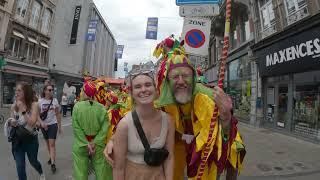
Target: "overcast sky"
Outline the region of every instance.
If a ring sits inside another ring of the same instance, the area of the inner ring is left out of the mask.
[[[154,63],[156,61],[152,56],[152,52],[158,42],[174,33],[177,39],[181,34],[184,19],[179,16],[179,7],[175,5],[175,0],[94,0],[95,3],[110,29],[115,37],[118,45],[124,45],[124,51],[122,59],[119,59],[117,76],[124,77],[123,66],[124,62],[129,62],[129,69],[131,69],[132,64],[138,64],[141,62],[146,62],[151,59]],[[158,40],[153,40],[145,39],[147,20],[148,17],[159,17],[158,28]]]

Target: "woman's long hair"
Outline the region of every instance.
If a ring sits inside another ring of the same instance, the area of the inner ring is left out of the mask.
[[[52,86],[50,87],[54,88],[54,86],[50,84],[48,84],[44,86],[42,91],[41,96],[43,98],[45,98],[45,90],[46,92],[47,87]]]
[[[18,82],[16,86],[21,86],[22,89],[24,94],[24,99],[27,109],[25,110],[30,111],[31,109],[33,101],[34,103],[35,101],[35,95],[34,90],[33,90],[31,85],[26,82]]]

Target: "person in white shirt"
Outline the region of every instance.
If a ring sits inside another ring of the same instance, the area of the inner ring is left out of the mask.
[[[63,93],[61,101],[62,110],[63,114],[63,117],[66,117],[67,110],[68,104],[68,99],[66,93]]]
[[[49,158],[48,164],[51,165],[51,169],[54,174],[56,171],[55,159],[56,157],[56,147],[55,143],[58,131],[60,135],[62,133],[61,128],[61,117],[59,105],[57,98],[53,98],[53,86],[51,85],[46,85],[43,90],[42,97],[39,101],[40,114],[41,122],[41,130],[43,134],[44,139],[46,140],[46,144],[48,149],[50,160]]]

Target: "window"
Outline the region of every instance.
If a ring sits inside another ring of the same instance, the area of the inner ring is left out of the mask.
[[[15,93],[16,82],[18,81],[18,76],[14,74],[12,74],[4,73],[3,76],[4,81],[3,86],[3,104],[13,104]]]
[[[25,17],[27,10],[29,2],[29,0],[19,0],[17,1],[16,14],[18,17],[23,19]]]
[[[0,0],[0,5],[3,6],[4,6],[7,1],[5,0]]]
[[[287,21],[288,25],[289,25],[309,15],[308,9],[307,6],[307,1],[305,0],[285,0],[285,4],[287,16]]]
[[[48,9],[46,9],[43,16],[41,30],[42,33],[47,34],[49,33],[49,29],[51,20],[51,11]]]
[[[261,17],[263,30],[269,29],[271,27],[275,25],[275,15],[273,9],[273,5],[271,0],[265,0],[263,1],[259,1],[260,7],[260,15]]]
[[[39,50],[38,55],[39,53],[39,58],[40,62],[39,63],[43,65],[46,65],[47,61],[46,63],[47,53],[47,48],[43,47],[41,47],[37,50]]]
[[[293,129],[295,133],[305,136],[309,138],[319,138],[318,136],[320,121],[320,71],[310,71],[312,72],[307,72],[296,74],[294,74],[293,111]]]
[[[39,17],[41,9],[41,5],[37,2],[35,0],[32,8],[31,17],[29,23],[30,26],[34,28],[37,28]]]
[[[10,43],[9,48],[11,52],[11,56],[16,57],[20,56],[19,55],[19,54],[21,47],[21,43],[22,39],[17,37],[11,37],[10,39]]]
[[[35,44],[30,42],[27,42],[25,46],[25,52],[24,56],[28,61],[32,61],[33,59],[34,52],[35,46]]]

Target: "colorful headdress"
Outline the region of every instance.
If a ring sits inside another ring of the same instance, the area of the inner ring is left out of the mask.
[[[83,86],[83,91],[87,96],[92,98],[93,97],[95,96],[96,92],[97,92],[96,87],[94,83],[91,81],[89,80],[85,82]]]
[[[175,103],[175,101],[173,97],[172,92],[167,79],[167,76],[170,70],[175,68],[178,67],[188,67],[192,69],[195,72],[195,70],[193,66],[186,55],[185,56],[185,51],[183,47],[182,48],[183,42],[184,41],[180,42],[176,39],[175,42],[171,50],[166,54],[162,54],[162,59],[161,57],[160,62],[156,76],[156,85],[160,95],[158,99],[155,103],[157,108],[158,107],[162,107],[171,104]],[[194,72],[195,79],[196,77],[196,72],[195,74]],[[154,55],[157,57],[158,54]],[[155,52],[158,49],[156,48]],[[193,81],[196,82],[196,79]]]

